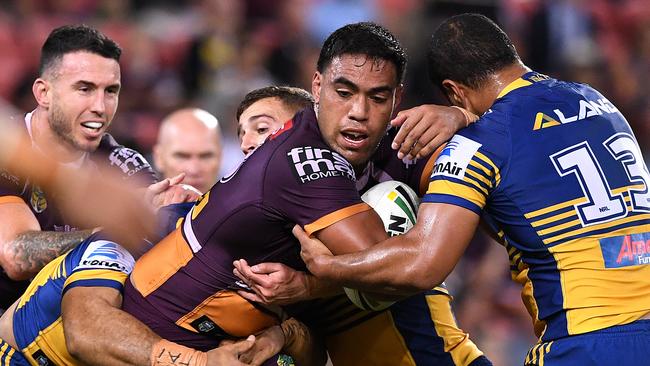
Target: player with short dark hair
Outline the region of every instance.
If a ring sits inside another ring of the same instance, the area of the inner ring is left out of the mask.
[[[472,238],[481,217],[485,219],[508,251],[513,279],[522,284],[522,298],[533,319],[535,331],[541,340],[528,352],[525,365],[639,365],[647,362],[645,347],[650,339],[650,256],[645,248],[650,240],[650,176],[633,133],[625,118],[609,100],[588,85],[557,80],[530,70],[516,57],[504,66],[502,57],[487,58],[474,75],[488,75],[463,81],[460,71],[477,66],[473,61],[496,50],[511,50],[511,44],[499,27],[486,17],[475,14],[464,14],[447,19],[434,33],[430,53],[434,55],[467,53],[474,55],[437,61],[431,65],[433,74],[444,78],[438,83],[452,103],[482,116],[478,121],[454,136],[437,159],[415,226],[405,235],[394,237],[362,252],[333,257],[326,249],[296,228],[295,232],[303,244],[303,256],[311,272],[350,287],[388,293],[406,293],[419,291],[441,282],[453,268]]]
[[[96,29],[83,25],[64,25],[52,31],[43,45],[41,51],[39,70],[39,74],[42,78],[45,73],[56,70],[55,63],[61,62],[64,55],[79,51],[89,52],[119,62],[122,51],[120,47],[114,41],[103,34]]]
[[[165,338],[201,350],[213,347],[222,339],[253,333],[278,322],[288,314],[300,314],[300,308],[275,309],[251,303],[237,294],[236,290],[242,288],[239,279],[232,273],[234,260],[244,258],[252,262],[277,261],[296,269],[304,269],[295,240],[289,229],[296,223],[323,240],[336,252],[341,253],[358,250],[386,237],[380,218],[360,198],[355,186],[356,174],[349,160],[367,160],[377,144],[376,131],[385,129],[402,89],[396,63],[384,58],[385,52],[364,50],[356,52],[350,50],[332,57],[323,73],[317,72],[313,82],[318,92],[314,98],[322,105],[317,119],[313,110],[304,110],[295,116],[244,161],[235,172],[221,179],[196,205],[177,229],[138,261],[125,288],[124,308]],[[346,28],[346,37],[389,39],[384,32],[377,32],[377,26],[363,23]],[[322,363],[322,354],[308,353],[308,357]],[[374,42],[376,49],[387,49],[388,42]],[[390,49],[395,58],[403,58],[403,51]]]
[[[155,173],[143,156],[136,151],[118,144],[106,131],[112,120],[118,104],[120,86],[120,67],[118,61],[121,51],[115,43],[96,30],[85,26],[63,26],[52,31],[43,46],[40,75],[34,82],[32,90],[38,104],[35,110],[25,115],[21,128],[26,139],[31,140],[34,149],[51,160],[53,164],[62,164],[72,169],[97,165],[108,165],[126,180],[143,188],[156,181]],[[12,171],[0,170],[0,218],[3,223],[0,233],[0,293],[0,308],[6,309],[27,286],[26,280],[35,274],[48,262],[78,244],[90,234],[92,230],[81,230],[62,217],[52,196],[25,177],[15,175]]]

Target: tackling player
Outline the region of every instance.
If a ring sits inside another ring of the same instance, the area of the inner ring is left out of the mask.
[[[394,237],[367,250],[343,256],[332,256],[325,247],[308,238],[298,227],[295,231],[303,244],[303,257],[312,273],[350,287],[390,293],[414,293],[441,282],[452,269],[467,246],[483,214],[498,234],[509,254],[513,279],[523,284],[522,298],[532,317],[539,341],[526,356],[525,365],[639,365],[647,363],[646,347],[650,339],[650,262],[647,248],[650,241],[650,175],[629,125],[615,106],[600,93],[587,85],[557,80],[530,70],[521,61],[507,35],[488,18],[475,14],[463,14],[446,20],[434,33],[429,50],[429,68],[433,83],[442,88],[451,102],[482,116],[480,120],[454,136],[438,159],[414,227],[405,235]]]
[[[245,365],[236,359],[253,346],[253,340],[218,348],[205,353],[187,348],[162,339],[145,326],[120,310],[123,284],[132,269],[137,252],[129,252],[99,231],[90,236],[74,249],[52,261],[41,270],[31,283],[27,290],[0,319],[0,365],[5,366],[93,364],[98,365],[173,365],[202,366]],[[161,227],[161,233],[168,233],[175,227],[174,223],[190,209],[182,205],[166,206],[159,211],[160,221],[167,224]],[[169,196],[164,204],[182,201],[180,196]],[[142,240],[138,251],[145,251],[151,244]],[[261,338],[273,339],[264,334]]]

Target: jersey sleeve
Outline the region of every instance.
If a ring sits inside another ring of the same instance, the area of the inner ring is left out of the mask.
[[[109,134],[105,134],[100,143],[97,153],[93,155],[93,160],[101,164],[107,165],[115,169],[127,179],[134,181],[143,187],[147,186],[158,181],[157,175],[154,169],[142,154],[135,150],[121,145]]]
[[[363,202],[355,186],[356,179],[354,170],[349,162],[339,154],[329,149],[318,146],[299,146],[288,151],[284,150],[277,151],[267,171],[265,179],[265,187],[274,187],[265,191],[275,193],[269,196],[265,195],[265,201],[270,207],[291,221],[301,225],[309,235],[355,214],[372,209]]]
[[[121,292],[125,281],[133,268],[135,261],[129,252],[116,243],[106,240],[95,240],[90,243],[84,251],[79,261],[65,281],[63,289],[64,294],[67,290],[76,287],[108,287],[116,289]]]
[[[436,159],[429,181],[426,193],[421,202],[438,203],[445,203],[464,207],[480,215],[487,202],[488,198],[501,183],[502,175],[507,166],[509,152],[511,143],[507,130],[502,122],[496,122],[500,118],[493,112],[494,116],[489,116],[456,134],[442,150]]]

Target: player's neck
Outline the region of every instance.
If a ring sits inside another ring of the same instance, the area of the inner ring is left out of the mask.
[[[83,156],[84,152],[74,148],[60,137],[52,130],[48,121],[47,112],[41,108],[37,108],[33,113],[31,117],[31,132],[33,143],[41,152],[57,161],[64,163],[70,162],[79,159]]]
[[[526,73],[532,70],[519,61],[494,73],[489,78],[489,80],[486,86],[487,92],[492,100],[492,104],[504,89],[513,82],[518,79]]]

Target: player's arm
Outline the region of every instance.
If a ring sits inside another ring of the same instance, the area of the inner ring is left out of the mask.
[[[55,232],[48,232],[40,231],[40,225],[29,208],[20,198],[13,196],[2,196],[0,200],[4,199],[6,203],[0,203],[0,219],[2,223],[0,227],[0,264],[10,278],[16,280],[22,280],[30,278],[52,260],[79,244],[90,235],[91,231]]]
[[[471,210],[458,206],[441,203],[425,203],[421,204],[417,214],[419,219],[413,228],[404,235],[393,237],[364,251],[338,256],[332,256],[327,247],[312,239],[297,227],[293,231],[301,242],[302,248],[301,254],[310,271],[316,276],[337,282],[343,286],[381,293],[406,295],[432,288],[441,283],[451,271],[469,243],[478,225],[479,215]]]
[[[73,287],[66,292],[62,301],[62,314],[67,348],[71,355],[87,364],[98,365],[155,365],[164,366],[181,365],[185,366],[226,365],[245,365],[238,361],[238,356],[251,348],[254,342],[254,338],[234,344],[218,348],[206,353],[194,350],[162,339],[143,324],[129,314],[121,310],[122,297],[118,290],[110,287]]]

